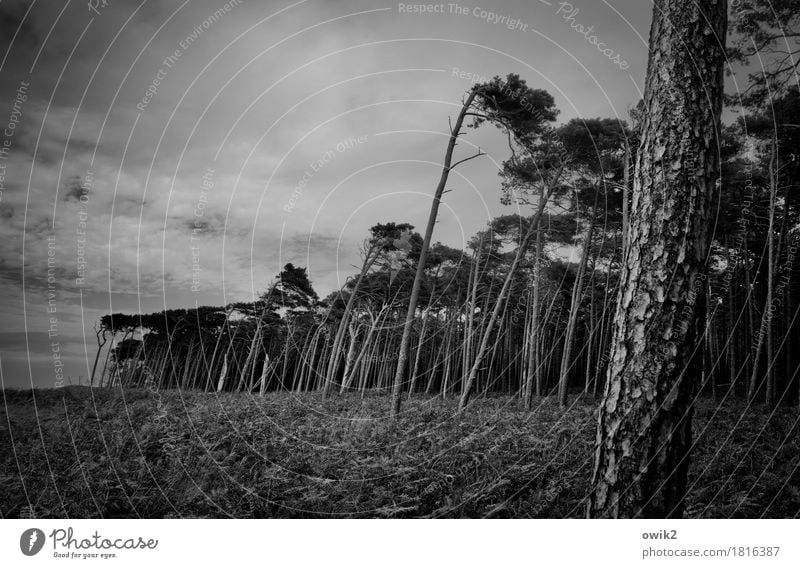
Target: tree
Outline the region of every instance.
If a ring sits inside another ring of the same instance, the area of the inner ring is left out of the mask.
[[[584,282],[598,215],[598,205],[601,194],[605,203],[613,202],[615,194],[609,190],[620,183],[614,181],[624,179],[626,151],[628,144],[628,135],[624,122],[612,119],[598,119],[582,120],[574,119],[559,129],[559,134],[572,159],[576,193],[574,205],[576,217],[580,209],[584,209],[588,221],[570,301],[570,310],[566,326],[559,377],[558,398],[561,407],[566,407],[570,372],[575,362],[572,356],[572,349],[579,311],[584,293]],[[611,212],[606,205],[604,218],[607,226]],[[582,202],[593,204],[589,207],[581,207]],[[621,196],[625,196],[624,181]]]
[[[656,0],[650,36],[650,51],[644,99],[645,112],[634,176],[634,189],[614,325],[611,359],[598,423],[597,444],[588,513],[589,517],[678,517],[682,515],[691,440],[691,406],[697,383],[686,371],[693,349],[698,288],[703,286],[709,239],[709,221],[719,172],[718,141],[723,89],[723,68],[728,2],[716,0],[688,3],[678,0]]]
[[[731,61],[747,64],[756,59],[758,72],[749,74],[748,84],[740,91],[726,98],[731,105],[741,104],[746,107],[756,107],[769,104],[770,100],[782,92],[793,83],[797,85],[800,60],[800,0],[738,0],[732,13],[731,30],[733,40],[728,52]]]
[[[94,381],[99,358],[103,347],[107,342],[107,335],[108,329],[103,324],[95,324],[95,331],[97,344],[98,346],[92,369],[90,377],[90,386],[94,386]]]
[[[558,146],[553,144],[550,140],[544,140],[528,147],[534,153],[526,158],[524,166],[512,156],[511,161],[516,163],[512,168],[518,172],[525,171],[525,176],[540,187],[539,198],[534,215],[527,223],[527,228],[522,234],[519,244],[507,272],[493,309],[485,325],[482,338],[472,365],[465,377],[458,409],[459,414],[467,407],[475,385],[476,378],[488,349],[492,332],[504,308],[517,270],[525,256],[532,240],[538,234],[541,220],[550,199],[560,185],[566,165],[566,161]]]
[[[291,263],[287,263],[277,276],[275,285],[271,286],[268,291],[262,294],[260,300],[264,302],[268,310],[276,312],[283,308],[291,313],[295,311],[304,311],[310,309],[318,299],[317,294],[309,281],[306,268],[296,267]]]
[[[370,229],[371,237],[364,243],[363,262],[359,275],[356,277],[336,333],[323,389],[323,396],[328,397],[331,393],[339,368],[339,363],[345,335],[359,290],[365,278],[375,263],[389,255],[397,259],[396,253],[401,252],[409,253],[412,249],[411,240],[413,226],[406,223],[398,224],[391,222],[384,224],[377,224]]]
[[[517,75],[509,74],[505,80],[496,77],[490,82],[473,85],[462,105],[461,111],[451,129],[440,179],[434,194],[403,329],[392,391],[391,416],[396,418],[399,414],[407,365],[411,334],[426,266],[426,259],[438,213],[438,209],[451,171],[460,164],[483,155],[480,150],[475,154],[453,163],[453,154],[466,117],[473,118],[473,128],[489,121],[504,130],[520,144],[524,145],[537,137],[546,123],[555,120],[557,112],[553,97],[544,90],[532,89]]]

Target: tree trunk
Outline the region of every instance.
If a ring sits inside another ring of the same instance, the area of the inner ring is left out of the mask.
[[[774,162],[776,149],[773,145],[769,161],[770,191],[769,218],[766,244],[768,251],[767,282],[767,293],[756,340],[752,372],[748,386],[747,401],[753,403],[763,381],[759,379],[761,356],[766,336],[769,336],[769,347],[768,351],[766,377],[767,384],[766,403],[771,406],[774,396],[771,380],[772,369],[771,350],[771,333],[767,330],[771,329],[773,294],[774,242],[774,224],[776,191],[774,173]]]
[[[259,396],[263,397],[265,395],[267,388],[268,376],[270,368],[270,360],[268,352],[265,356],[259,381]]]
[[[339,394],[343,394],[348,387],[351,373],[355,363],[357,342],[359,330],[359,326],[351,320],[348,327],[351,339],[347,354],[345,360],[345,367],[343,373]]]
[[[240,378],[236,388],[236,392],[241,392],[248,383],[249,372],[251,365],[255,366],[255,358],[257,354],[258,345],[260,340],[261,327],[259,322],[253,336],[247,356],[244,363],[243,368],[240,374]]]
[[[534,278],[533,287],[530,337],[531,341],[529,357],[529,366],[526,378],[524,396],[524,410],[531,410],[534,387],[537,396],[541,396],[541,387],[542,379],[541,364],[539,355],[541,352],[539,342],[540,334],[540,311],[541,263],[543,244],[542,231],[540,226],[537,230],[534,264]]]
[[[423,311],[422,318],[422,325],[419,334],[418,342],[413,366],[411,376],[411,380],[409,390],[409,398],[412,396],[416,388],[416,384],[418,379],[419,364],[424,344],[425,335],[428,322],[428,314]]]
[[[107,329],[103,326],[96,330],[97,342],[98,346],[90,377],[90,387],[94,386],[95,375],[99,359],[103,347],[106,343],[107,339],[106,335]]]
[[[558,394],[559,407],[566,408],[568,391],[569,373],[573,366],[571,358],[573,339],[579,310],[583,294],[583,284],[595,223],[595,213],[599,194],[596,190],[594,205],[590,214],[591,218],[583,248],[571,296],[571,303],[566,330],[559,377]]]
[[[613,349],[603,405],[600,410],[592,488],[587,514],[591,517],[639,517],[658,518],[682,516],[691,441],[691,407],[697,381],[685,372],[694,344],[696,286],[704,284],[699,277],[707,261],[711,209],[719,176],[718,143],[723,86],[723,67],[727,17],[727,1],[715,0],[687,3],[680,0],[656,0],[650,36],[650,51],[644,99],[645,108],[635,172],[633,196],[614,327]]]
[[[428,250],[429,249],[441,199],[451,170],[452,157],[464,119],[476,96],[476,92],[472,91],[463,105],[455,124],[452,128],[439,183],[435,191],[417,266],[417,270],[413,284],[398,354],[398,360],[392,389],[391,412],[391,417],[396,418],[400,411],[402,391],[407,363],[410,338],[417,305],[419,298]]]
[[[363,264],[360,272],[347,303],[336,333],[327,370],[323,391],[323,398],[327,398],[331,394],[339,367],[340,352],[356,297],[363,279],[378,257],[378,252],[374,246],[367,250]]]
[[[493,328],[497,321],[503,307],[515,273],[526,252],[531,238],[538,228],[547,203],[561,177],[563,165],[556,172],[553,180],[549,183],[548,188],[540,200],[536,214],[531,218],[530,225],[520,243],[511,265],[508,270],[494,307],[482,336],[481,342],[475,357],[459,402],[458,413],[462,412],[468,404],[475,382],[477,374],[483,362]]]
[[[224,388],[228,365],[228,352],[226,352],[224,358],[223,364],[219,375],[217,388],[217,392],[222,392]]]

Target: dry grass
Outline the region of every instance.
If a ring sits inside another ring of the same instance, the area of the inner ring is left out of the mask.
[[[36,517],[523,517],[583,517],[595,429],[594,402],[578,399],[565,414],[549,399],[541,400],[532,412],[525,412],[518,401],[507,398],[479,398],[464,416],[454,417],[456,401],[418,397],[405,404],[402,418],[394,423],[387,418],[388,399],[381,395],[349,396],[323,401],[319,395],[270,394],[263,399],[241,395],[102,390],[74,387],[53,391],[6,391],[0,413],[0,511],[6,518],[17,518],[30,501]],[[781,409],[771,416],[760,410],[748,410],[738,401],[722,408],[707,400],[697,409],[696,430],[699,438],[690,480],[689,515],[697,517],[794,517],[800,510],[800,443],[796,409]]]

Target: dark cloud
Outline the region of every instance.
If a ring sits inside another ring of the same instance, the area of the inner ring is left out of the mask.
[[[29,214],[25,228],[25,232],[29,240],[30,238],[42,238],[52,233],[53,231],[53,226],[52,217],[46,216],[35,216]]]
[[[35,46],[39,43],[39,38],[32,22],[32,16],[30,13],[26,19],[25,15],[32,1],[14,0],[7,0],[0,3],[0,54],[4,55],[11,44],[13,38],[15,45],[29,48]]]
[[[86,200],[91,192],[91,191],[84,180],[78,176],[71,176],[64,184],[65,188],[64,195],[64,201],[80,202],[82,197]]]
[[[180,221],[180,228],[196,237],[201,236],[217,235],[221,234],[224,229],[225,222],[222,214],[216,213],[212,213],[201,216],[194,216]]]

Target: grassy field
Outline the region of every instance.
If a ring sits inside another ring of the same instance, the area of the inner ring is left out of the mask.
[[[394,423],[386,418],[388,398],[373,394],[362,400],[356,395],[324,400],[317,394],[293,395],[274,393],[262,399],[243,395],[104,390],[70,387],[55,391],[5,391],[0,409],[0,512],[5,519],[21,516],[30,501],[36,517],[540,517],[544,518],[583,517],[595,431],[594,402],[577,399],[565,414],[549,399],[538,400],[533,412],[524,412],[519,401],[506,398],[480,398],[464,416],[454,417],[456,401],[419,397],[405,403],[403,417]],[[800,438],[797,409],[781,409],[771,415],[735,401],[720,405],[706,399],[698,405],[695,422],[696,445],[690,477],[688,517],[796,517],[800,511]]]

